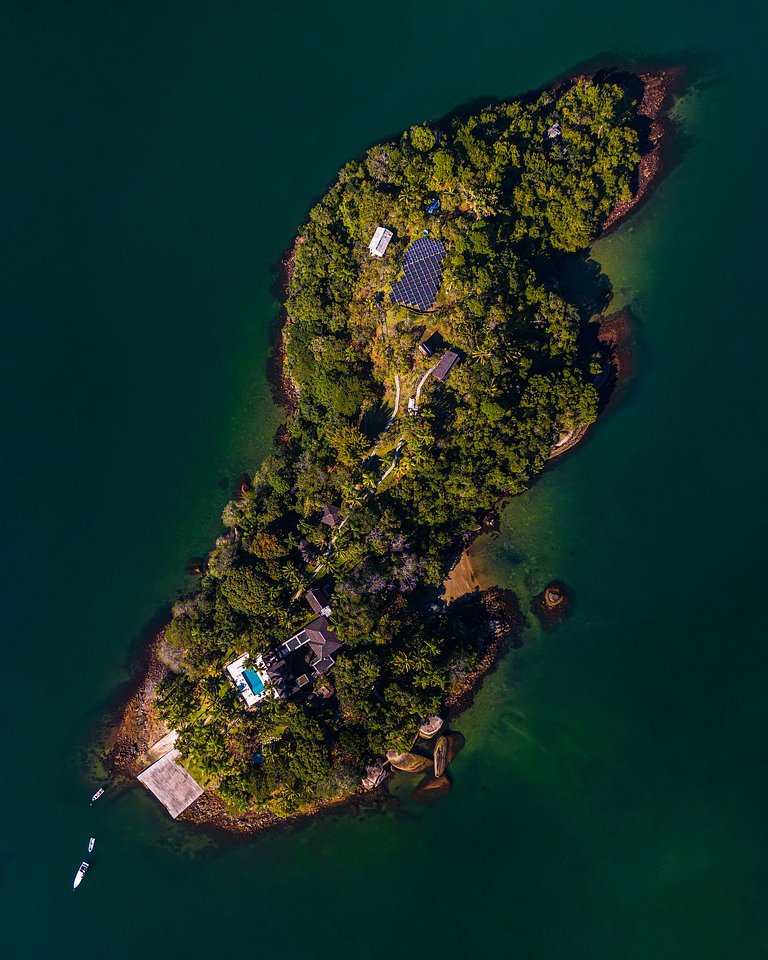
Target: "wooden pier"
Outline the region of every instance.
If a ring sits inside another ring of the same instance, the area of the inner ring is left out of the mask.
[[[168,811],[172,818],[176,818],[201,795],[204,791],[188,772],[176,762],[181,755],[178,750],[172,749],[140,773],[137,778],[163,805]]]

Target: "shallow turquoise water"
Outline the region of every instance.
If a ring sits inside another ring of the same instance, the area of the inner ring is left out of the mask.
[[[449,0],[437,5],[197,5],[24,4],[5,8],[0,55],[2,322],[5,655],[0,715],[7,743],[0,841],[4,957],[225,956],[241,948],[227,932],[258,921],[262,952],[310,957],[440,953],[559,958],[762,958],[766,951],[766,655],[761,614],[766,459],[762,420],[766,334],[762,306],[765,133],[762,124],[764,6],[703,4],[465,4]],[[688,61],[693,85],[679,109],[681,158],[648,205],[595,252],[636,317],[638,372],[631,391],[584,444],[510,507],[491,559],[499,577],[527,596],[557,574],[577,597],[573,617],[554,635],[528,631],[523,649],[503,663],[460,725],[469,742],[455,765],[453,794],[428,810],[404,801],[398,813],[327,819],[282,833],[236,842],[175,826],[140,789],[86,804],[94,786],[86,772],[92,733],[119,691],[148,624],[184,585],[185,560],[207,549],[235,478],[262,456],[278,421],[266,384],[266,360],[275,313],[273,265],[311,203],[345,160],[384,136],[478,98],[520,93],[594,60]],[[70,881],[92,834],[98,841],[88,876],[74,900]]]

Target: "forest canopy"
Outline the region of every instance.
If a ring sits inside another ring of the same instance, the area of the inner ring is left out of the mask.
[[[423,718],[437,711],[482,655],[481,643],[436,601],[452,549],[502,497],[522,493],[541,472],[557,439],[595,420],[598,408],[595,357],[582,345],[587,318],[562,295],[555,279],[562,256],[583,252],[617,204],[630,198],[641,151],[636,94],[621,79],[581,78],[537,95],[501,103],[436,124],[421,123],[346,165],[300,229],[287,304],[286,373],[295,386],[297,404],[247,490],[225,508],[224,529],[210,556],[198,590],[177,603],[165,636],[178,666],[159,692],[159,706],[166,723],[179,731],[178,745],[190,770],[236,810],[255,809],[286,816],[356,789],[367,764],[390,748],[407,750]],[[332,627],[342,644],[331,672],[309,684],[297,696],[267,700],[250,711],[225,674],[225,665],[245,652],[255,657],[277,647],[311,618],[303,593],[321,582],[332,591]],[[426,234],[440,241],[446,251],[435,309],[420,313],[391,301],[408,243]],[[426,338],[460,356],[445,384],[428,375],[438,356],[418,348]],[[371,256],[367,245],[379,225],[394,235],[383,259]],[[324,506],[337,507],[338,523],[321,523]]]

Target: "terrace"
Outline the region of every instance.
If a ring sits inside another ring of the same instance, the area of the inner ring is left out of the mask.
[[[231,663],[227,665],[225,669],[233,681],[236,688],[250,710],[271,694],[277,698],[277,693],[272,689],[271,680],[263,656],[259,655],[253,657],[247,652]]]

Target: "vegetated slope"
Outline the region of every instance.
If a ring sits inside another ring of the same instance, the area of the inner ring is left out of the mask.
[[[563,432],[594,420],[597,410],[594,359],[579,354],[579,312],[544,282],[552,258],[584,249],[618,202],[628,200],[640,157],[642,127],[637,113],[636,80],[582,78],[531,98],[497,104],[440,126],[419,125],[346,166],[301,230],[288,302],[287,368],[298,389],[298,407],[247,492],[224,510],[225,535],[216,542],[198,593],[177,604],[165,640],[179,650],[183,670],[164,684],[160,705],[167,722],[180,730],[178,745],[192,770],[236,809],[260,809],[284,816],[356,789],[366,763],[389,748],[408,748],[418,725],[470,671],[483,651],[469,630],[424,602],[424,588],[442,583],[449,546],[504,494],[522,492],[543,467],[553,444]],[[224,665],[240,653],[260,653],[286,639],[310,617],[301,595],[316,574],[333,582],[333,628],[345,645],[329,678],[334,694],[271,701],[248,713],[223,674]],[[405,247],[426,230],[445,246],[444,276],[434,311],[421,315],[390,302]],[[462,358],[445,386],[426,377],[416,415],[407,414],[404,404],[435,360],[421,356],[417,343],[435,330]],[[366,246],[378,224],[395,231],[384,260],[371,257]],[[375,436],[394,406],[396,375],[403,393],[398,416],[374,450]],[[325,503],[340,506],[344,527],[332,529],[318,522]],[[441,212],[429,216],[427,206],[437,196]]]

